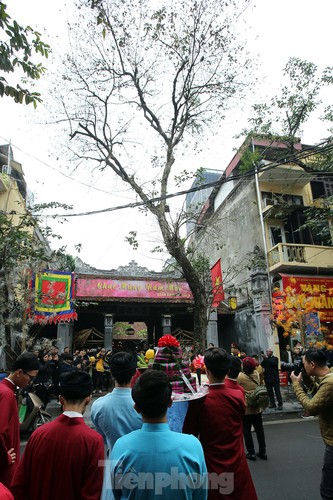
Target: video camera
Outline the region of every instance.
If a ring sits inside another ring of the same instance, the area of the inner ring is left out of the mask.
[[[293,363],[281,362],[281,371],[290,373],[293,372],[294,372],[296,376],[300,374],[302,371],[304,367],[302,359],[298,359],[300,360],[295,360]]]

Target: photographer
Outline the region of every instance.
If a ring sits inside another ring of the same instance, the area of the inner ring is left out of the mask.
[[[303,377],[302,372],[297,376],[293,371],[291,374],[291,378],[296,396],[303,407],[310,415],[318,415],[321,435],[326,446],[325,450],[320,489],[321,497],[324,500],[333,499],[333,374],[327,365],[325,354],[322,350],[312,349],[308,349],[303,357],[304,371],[310,377],[315,377],[319,379],[317,390],[312,399],[309,398],[302,384]]]

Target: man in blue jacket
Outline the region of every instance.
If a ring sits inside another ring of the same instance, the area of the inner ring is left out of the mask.
[[[202,447],[198,439],[191,435],[186,435],[171,431],[167,423],[167,410],[171,403],[171,386],[167,376],[163,371],[148,370],[137,379],[132,391],[136,411],[142,415],[143,424],[142,429],[133,432],[119,439],[115,444],[111,453],[110,470],[111,488],[116,499],[154,500],[158,498],[184,500],[196,499],[203,500],[207,499],[207,471]]]

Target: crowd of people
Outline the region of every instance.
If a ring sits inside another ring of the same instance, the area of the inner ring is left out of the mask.
[[[261,382],[260,377],[264,379],[270,399],[276,397],[278,406],[282,405],[272,372],[276,362],[269,364],[274,353],[268,348],[260,365],[255,357],[239,356],[236,350],[230,354],[221,348],[210,346],[203,356],[208,384],[208,392],[202,397],[189,401],[181,432],[171,430],[168,421],[168,411],[172,404],[171,386],[167,374],[160,370],[147,369],[133,382],[137,364],[137,353],[120,351],[111,355],[103,348],[94,353],[82,351],[74,353],[24,353],[14,362],[11,373],[0,384],[0,400],[2,407],[0,414],[0,498],[9,500],[80,499],[145,499],[165,498],[214,500],[221,497],[232,500],[251,500],[257,497],[247,460],[268,460],[262,417],[262,408],[248,405],[247,398]],[[306,411],[319,417],[320,429],[325,445],[324,464],[320,489],[322,500],[333,499],[333,374],[322,351],[310,349],[303,352],[304,373],[291,373],[291,381],[298,399]],[[33,381],[45,381],[50,379],[58,381],[58,391],[63,413],[52,422],[37,429],[30,437],[20,461],[19,456],[20,448],[16,388],[24,388]],[[91,410],[91,418],[96,430],[89,428],[82,417],[94,391],[107,382],[98,373],[93,383],[93,370],[103,374],[107,368],[103,364],[105,359],[116,388],[109,393],[94,400]],[[313,385],[310,399],[303,378],[310,377]],[[51,367],[58,363],[58,378],[54,379]],[[259,447],[257,453],[251,432],[253,426]]]
[[[69,347],[65,347],[61,354],[58,347],[53,346],[49,349],[42,349],[34,348],[33,353],[38,359],[40,364],[39,371],[33,382],[33,388],[35,393],[41,400],[45,409],[51,397],[59,398],[59,380],[62,373],[74,371],[82,371],[88,373],[92,377],[93,385],[93,393],[101,394],[110,390],[113,386],[109,362],[110,362],[111,350],[107,350],[101,347],[96,349],[85,349],[75,350],[72,355]]]

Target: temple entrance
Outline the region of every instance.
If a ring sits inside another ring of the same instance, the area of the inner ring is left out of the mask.
[[[77,345],[79,340],[84,339],[89,330],[90,333],[86,339],[87,346],[92,344],[109,349],[127,348],[144,349],[151,345],[157,345],[158,340],[162,335],[173,332],[181,336],[186,343],[192,343],[193,333],[193,298],[187,283],[177,277],[160,273],[149,272],[146,268],[140,268],[133,262],[121,271],[92,273],[84,272],[75,274],[75,309],[77,316],[77,320],[58,324],[57,343],[61,349],[63,345]]]

